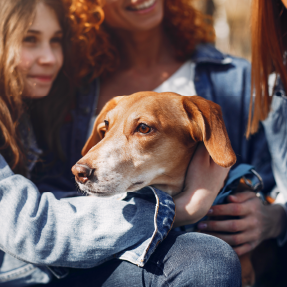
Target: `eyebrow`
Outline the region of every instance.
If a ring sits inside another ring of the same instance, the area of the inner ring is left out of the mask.
[[[37,34],[41,34],[41,32],[37,30],[30,29],[26,32],[28,33]],[[55,32],[54,35],[61,34],[63,34],[63,31],[61,30],[59,30]]]

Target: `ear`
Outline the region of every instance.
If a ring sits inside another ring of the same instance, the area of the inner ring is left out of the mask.
[[[95,121],[92,132],[89,138],[83,148],[81,153],[83,157],[93,146],[94,146],[100,141],[101,141],[104,136],[105,132],[105,126],[104,121],[108,112],[116,107],[118,103],[125,96],[117,96],[119,97],[115,97],[108,102],[106,104],[103,108]]]
[[[223,167],[231,167],[236,161],[236,157],[231,145],[224,123],[220,106],[213,102],[198,96],[192,96],[188,97],[183,97],[183,106],[185,110],[188,117],[190,129],[190,134],[194,141],[203,141],[206,148],[214,162]]]

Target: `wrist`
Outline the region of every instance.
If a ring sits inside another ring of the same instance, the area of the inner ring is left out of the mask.
[[[174,197],[174,201],[176,206],[176,213],[174,222],[173,227],[176,227],[185,225],[190,224],[190,215],[187,208],[187,203],[184,195],[182,194],[181,194]]]
[[[212,192],[206,189],[198,189],[194,192],[185,191],[177,195],[173,198],[176,206],[176,216],[174,224],[174,227],[184,225],[193,224],[197,222],[206,215],[212,204],[216,198],[217,192]]]

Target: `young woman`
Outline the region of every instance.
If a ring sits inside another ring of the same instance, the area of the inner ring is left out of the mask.
[[[89,65],[94,65],[99,58],[107,60],[101,66],[102,72],[95,84],[95,100],[85,104],[92,106],[91,113],[97,114],[106,102],[114,96],[125,95],[144,90],[154,90],[159,92],[172,91],[187,96],[198,95],[215,102],[221,106],[228,133],[234,150],[237,156],[237,165],[241,163],[248,163],[254,166],[263,179],[265,192],[269,191],[275,186],[271,166],[271,160],[265,135],[262,127],[247,141],[245,135],[249,111],[250,93],[250,66],[247,61],[223,54],[214,48],[211,44],[214,39],[214,35],[210,20],[193,8],[190,0],[159,0],[147,1],[107,0],[102,8],[105,14],[105,19],[102,25],[96,29],[91,29],[84,35],[82,48],[89,57]],[[209,215],[219,215],[220,209],[226,215],[239,209],[243,220],[231,221],[215,221],[203,222],[197,227],[204,232],[209,232],[225,240],[232,245],[239,255],[246,252],[260,243],[263,238],[277,236],[282,232],[273,224],[282,218],[282,206],[261,207],[261,203],[254,193],[244,193],[237,196],[229,198],[230,204],[212,208]],[[73,20],[86,31],[85,21],[92,21],[94,8],[100,9],[100,5],[96,5],[94,1],[85,0],[84,2],[79,1],[72,11]],[[188,200],[177,202],[177,211],[188,209],[187,205]],[[199,175],[205,181],[208,174],[208,170]],[[262,230],[263,223],[272,228]],[[234,224],[237,232],[235,235],[232,231]],[[221,234],[226,231],[230,231],[230,235]],[[87,42],[91,43],[88,47],[83,44]]]
[[[74,97],[71,83],[89,74],[90,70],[77,66],[75,56],[78,51],[76,29],[70,34],[69,24],[65,15],[65,8],[59,0],[0,0],[0,110],[0,231],[0,283],[4,286],[22,286],[48,283],[52,286],[126,286],[128,277],[130,286],[143,286],[150,283],[159,286],[170,284],[176,286],[190,286],[199,282],[205,286],[240,286],[240,269],[238,260],[229,246],[220,240],[202,234],[184,235],[173,231],[167,236],[173,222],[175,210],[173,200],[164,193],[158,190],[147,189],[155,198],[159,198],[159,205],[139,196],[121,201],[112,198],[104,199],[93,197],[67,197],[75,194],[74,187],[67,191],[66,176],[71,166],[62,164],[58,170],[57,159],[65,156],[66,151],[75,157],[68,160],[74,160],[87,135],[80,130],[81,126],[86,124],[88,112],[78,99],[88,102],[93,94],[87,94],[83,87]],[[216,175],[220,187],[227,172],[220,169],[205,155],[204,149],[200,148],[198,153],[203,155],[203,165]],[[40,194],[37,188],[28,178],[41,178],[51,170],[58,176],[45,183],[39,183],[39,189],[52,191]],[[193,182],[187,182],[187,195],[200,189]],[[92,269],[73,270],[65,279],[56,280],[67,276],[67,269],[61,267],[86,268],[98,266]],[[45,166],[52,154],[55,165]],[[195,165],[200,160],[195,156]],[[78,75],[73,75],[70,71],[76,71]],[[163,244],[157,244],[165,237]],[[41,166],[35,162],[46,163]],[[195,168],[192,164],[190,172]],[[61,128],[62,120],[65,124]]]

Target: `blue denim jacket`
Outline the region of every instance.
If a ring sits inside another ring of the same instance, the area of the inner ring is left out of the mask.
[[[271,159],[264,130],[261,125],[258,132],[247,141],[245,135],[247,126],[251,88],[251,74],[250,63],[244,59],[238,58],[223,54],[210,45],[202,45],[197,48],[192,58],[196,64],[196,68],[194,81],[197,94],[220,105],[222,110],[224,120],[231,143],[237,157],[237,161],[233,168],[243,163],[252,165],[262,178],[264,185],[264,192],[270,191],[275,183],[271,167]]]
[[[280,193],[283,194],[284,198],[281,202],[285,209],[287,216],[287,98],[282,82],[278,76],[275,80],[275,74],[272,74],[269,78],[270,95],[272,93],[274,87],[274,95],[272,99],[271,109],[269,114],[267,118],[263,123],[271,155],[272,155],[272,166],[274,175],[276,182],[277,187]],[[281,235],[278,239],[279,246],[281,246],[287,242],[287,230],[285,234]]]

